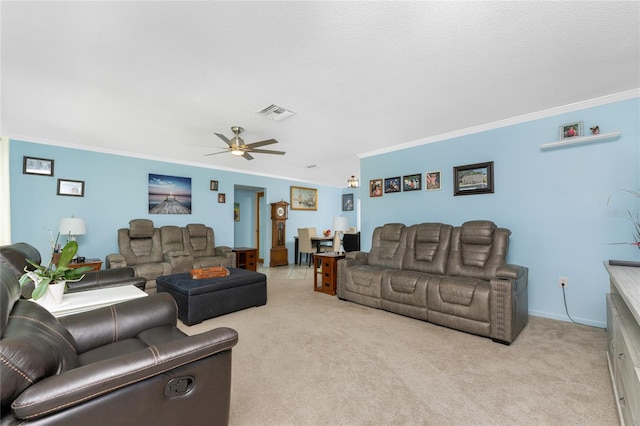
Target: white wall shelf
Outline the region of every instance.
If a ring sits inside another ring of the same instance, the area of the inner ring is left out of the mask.
[[[611,141],[619,139],[621,132],[613,132],[611,133],[601,134],[578,137],[568,138],[558,141],[544,144],[540,145],[540,150],[547,150],[560,148],[567,147],[573,145],[580,145],[599,142],[604,142]]]

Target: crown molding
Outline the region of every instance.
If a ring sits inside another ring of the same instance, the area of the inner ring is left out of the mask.
[[[360,159],[369,157],[398,151],[427,144],[470,135],[500,128],[532,121],[566,113],[636,98],[640,97],[640,88],[618,93],[565,105],[497,121],[454,131],[384,148],[359,154],[356,156]]]

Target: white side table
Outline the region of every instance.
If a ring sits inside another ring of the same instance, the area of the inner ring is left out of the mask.
[[[65,294],[62,303],[56,306],[52,306],[40,303],[44,308],[51,312],[54,316],[59,317],[92,310],[102,307],[107,306],[126,301],[147,296],[147,293],[132,285],[111,287]],[[38,301],[33,302],[38,303]]]

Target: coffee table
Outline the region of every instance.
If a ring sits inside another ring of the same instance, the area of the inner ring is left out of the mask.
[[[123,286],[109,287],[92,290],[81,291],[65,294],[61,304],[53,306],[42,303],[39,303],[56,317],[60,317],[96,309],[102,307],[111,305],[129,300],[147,296],[147,293],[132,285],[127,285]]]
[[[230,273],[228,276],[203,279],[192,279],[190,273],[183,273],[161,276],[156,278],[156,292],[167,292],[173,296],[178,306],[178,317],[185,325],[190,326],[211,318],[251,307],[265,305],[267,301],[266,275],[256,272],[239,268],[228,268]]]

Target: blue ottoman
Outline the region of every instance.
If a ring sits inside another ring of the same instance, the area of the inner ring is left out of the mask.
[[[211,318],[255,306],[265,305],[267,300],[266,278],[264,274],[238,268],[228,268],[230,272],[229,276],[203,279],[192,279],[189,273],[183,273],[161,276],[156,279],[157,292],[167,292],[173,296],[178,306],[178,317],[185,325],[190,326]]]

